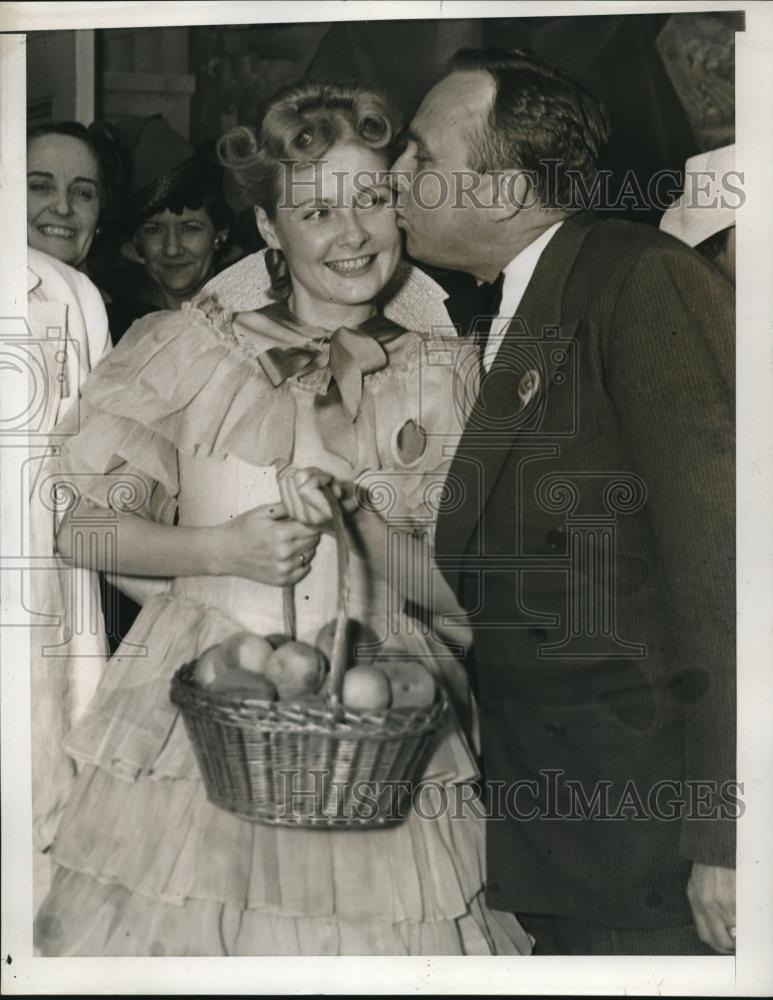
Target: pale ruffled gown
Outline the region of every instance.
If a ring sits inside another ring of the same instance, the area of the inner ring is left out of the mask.
[[[530,941],[512,915],[492,912],[484,905],[484,822],[471,815],[422,820],[414,813],[400,826],[366,832],[291,829],[240,820],[208,803],[182,720],[169,698],[169,682],[176,669],[215,642],[242,628],[265,634],[283,631],[281,590],[238,578],[178,578],[169,591],[150,598],[110,666],[94,701],[67,741],[68,751],[84,764],[54,844],[55,880],[36,920],[36,939],[45,956],[518,954],[530,951]],[[443,450],[459,431],[459,416],[451,402],[455,367],[431,361],[426,339],[410,332],[388,345],[389,366],[365,377],[362,403],[346,458],[324,447],[312,400],[330,373],[324,368],[274,388],[256,359],[280,329],[259,312],[232,317],[208,301],[138,321],[85,387],[81,431],[68,446],[67,465],[87,476],[89,496],[106,505],[106,471],[122,473],[137,490],[136,507],[147,517],[192,526],[212,525],[278,497],[274,463],[315,464],[346,478],[374,473],[400,489],[393,502],[396,512],[427,518],[428,499],[448,462]],[[424,656],[437,651],[360,560],[352,560],[349,613],[373,624],[389,645]],[[296,589],[299,637],[309,638],[336,613],[335,543],[324,535],[309,574]],[[441,740],[427,773],[450,784],[476,776],[456,729]],[[405,462],[398,431],[411,419],[429,433],[423,455]],[[433,661],[459,694],[459,667],[448,657]]]

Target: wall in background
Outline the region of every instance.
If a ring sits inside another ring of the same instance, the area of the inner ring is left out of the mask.
[[[27,118],[29,126],[53,121],[74,120],[89,124],[95,116],[95,32],[91,30],[73,31],[49,31],[32,33],[27,36],[26,58],[27,62]]]
[[[98,32],[98,116],[111,121],[129,116],[143,116],[162,112],[175,129],[186,137],[190,136],[191,100],[196,88],[196,77],[189,72],[189,28],[138,28],[134,29],[112,29]]]

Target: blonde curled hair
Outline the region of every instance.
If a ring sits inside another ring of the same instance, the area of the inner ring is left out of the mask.
[[[218,156],[226,170],[225,193],[230,207],[237,212],[256,206],[261,206],[272,220],[275,216],[280,196],[282,171],[287,167],[319,160],[337,141],[353,139],[372,149],[383,153],[388,162],[394,159],[401,122],[383,94],[354,85],[309,82],[287,88],[275,96],[267,108],[259,133],[247,126],[237,126],[218,141]],[[273,298],[285,299],[291,291],[289,272],[281,250],[269,249],[266,254],[266,264],[271,278]]]

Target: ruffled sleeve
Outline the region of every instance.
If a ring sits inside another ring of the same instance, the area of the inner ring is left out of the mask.
[[[230,331],[229,317],[223,313],[208,315],[205,308],[186,304],[180,311],[156,313],[138,320],[85,382],[79,408],[69,418],[70,435],[63,448],[63,466],[72,479],[73,490],[100,506],[140,514],[165,523],[173,523],[179,486],[178,454],[233,455],[260,467],[289,459],[291,442],[270,428],[293,426],[294,403],[286,390],[275,390],[252,359],[241,353]]]

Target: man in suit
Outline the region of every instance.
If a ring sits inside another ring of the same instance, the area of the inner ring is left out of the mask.
[[[734,307],[732,289],[700,255],[649,226],[601,219],[578,205],[594,188],[598,157],[609,133],[606,112],[596,100],[563,74],[522,53],[466,51],[425,98],[411,124],[405,151],[393,168],[401,194],[398,210],[409,255],[436,266],[457,269],[502,286],[483,355],[481,388],[450,472],[467,501],[439,517],[435,548],[436,562],[472,623],[484,770],[491,814],[487,827],[487,901],[491,907],[514,911],[537,939],[537,954],[731,954],[735,937],[735,819],[743,810],[735,780],[734,497]]]

